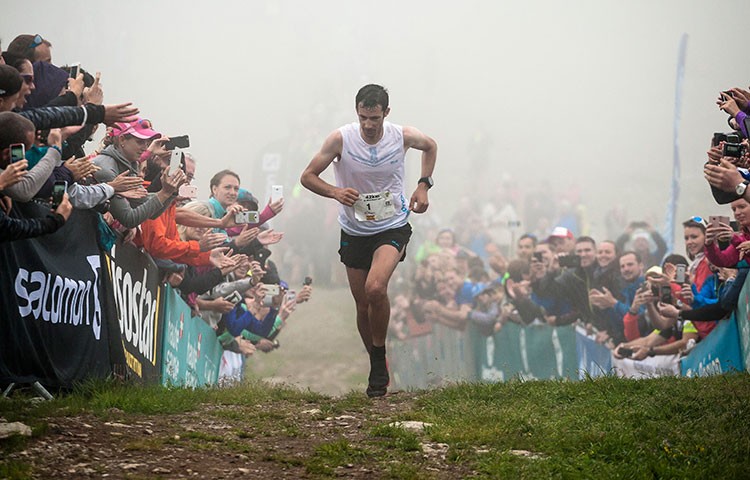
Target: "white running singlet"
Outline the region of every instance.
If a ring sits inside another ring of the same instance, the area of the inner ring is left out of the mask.
[[[402,127],[386,121],[383,125],[383,136],[377,144],[371,146],[362,139],[358,121],[339,128],[343,139],[343,144],[341,158],[334,162],[334,171],[337,185],[342,188],[354,188],[362,195],[390,192],[390,198],[396,213],[381,220],[358,220],[355,215],[355,208],[339,204],[339,222],[343,231],[352,236],[370,236],[389,229],[401,227],[407,223],[409,214],[408,203],[403,190],[404,166],[405,153]]]

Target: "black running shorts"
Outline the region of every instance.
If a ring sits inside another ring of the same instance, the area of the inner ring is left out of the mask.
[[[403,226],[388,230],[369,236],[353,236],[341,231],[341,236],[339,253],[341,261],[345,266],[356,269],[369,270],[371,265],[374,253],[377,248],[383,245],[390,245],[400,251],[403,247],[403,253],[400,261],[404,261],[406,254],[406,246],[410,238],[412,231],[410,224],[408,223]]]

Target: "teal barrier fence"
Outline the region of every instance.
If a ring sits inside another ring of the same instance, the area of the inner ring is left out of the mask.
[[[196,387],[216,384],[218,380],[219,369],[223,351],[212,328],[203,320],[199,317],[193,317],[189,306],[168,285],[164,287],[164,331],[162,382],[165,385]]]

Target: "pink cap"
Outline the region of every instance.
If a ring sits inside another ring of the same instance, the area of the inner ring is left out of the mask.
[[[145,119],[137,118],[136,120],[126,123],[117,122],[112,128],[112,137],[118,137],[127,134],[131,135],[137,138],[144,139],[158,138],[162,135],[154,130],[153,130],[151,122]]]

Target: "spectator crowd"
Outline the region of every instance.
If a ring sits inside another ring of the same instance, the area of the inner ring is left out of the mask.
[[[189,151],[189,137],[166,135],[167,128],[148,121],[132,103],[106,104],[99,71],[94,76],[77,65],[57,67],[52,60],[52,42],[38,35],[20,35],[10,42],[0,58],[0,238],[6,242],[48,235],[62,227],[75,209],[97,212],[99,245],[107,252],[118,239],[131,243],[151,256],[159,268],[162,281],[172,285],[194,312],[214,329],[224,350],[221,369],[223,377],[239,378],[244,358],[258,350],[269,353],[280,346],[277,337],[298,305],[311,299],[313,281],[308,277],[298,290],[292,289],[279,276],[279,267],[269,257],[274,246],[283,240],[284,234],[270,229],[267,222],[284,211],[283,194],[263,202],[242,186],[240,176],[227,168],[216,173],[210,181],[210,199],[195,199],[197,190],[192,184],[199,161]],[[31,202],[43,205],[49,213],[42,217],[31,217],[23,206]],[[99,146],[87,145],[100,125],[107,130]]]
[[[748,272],[747,254],[750,250],[750,206],[748,136],[750,105],[750,91],[737,87],[721,92],[717,101],[719,109],[727,114],[730,131],[713,133],[703,172],[718,205],[729,204],[735,219],[712,214],[711,208],[682,222],[686,252],[671,252],[657,230],[645,220],[626,222],[618,232],[613,227],[624,222],[621,215],[613,215],[608,224],[609,239],[596,239],[580,233],[586,229],[585,211],[564,200],[555,224],[539,213],[540,200],[515,196],[510,188],[497,192],[495,203],[476,204],[464,198],[449,227],[432,229],[427,237],[413,247],[414,269],[399,279],[402,287],[392,301],[392,335],[403,340],[431,332],[430,325],[437,324],[463,331],[470,325],[487,337],[499,332],[509,321],[522,325],[580,325],[595,340],[610,349],[616,359],[630,358],[635,361],[663,355],[685,355],[735,309]],[[527,234],[519,220],[526,215]]]

